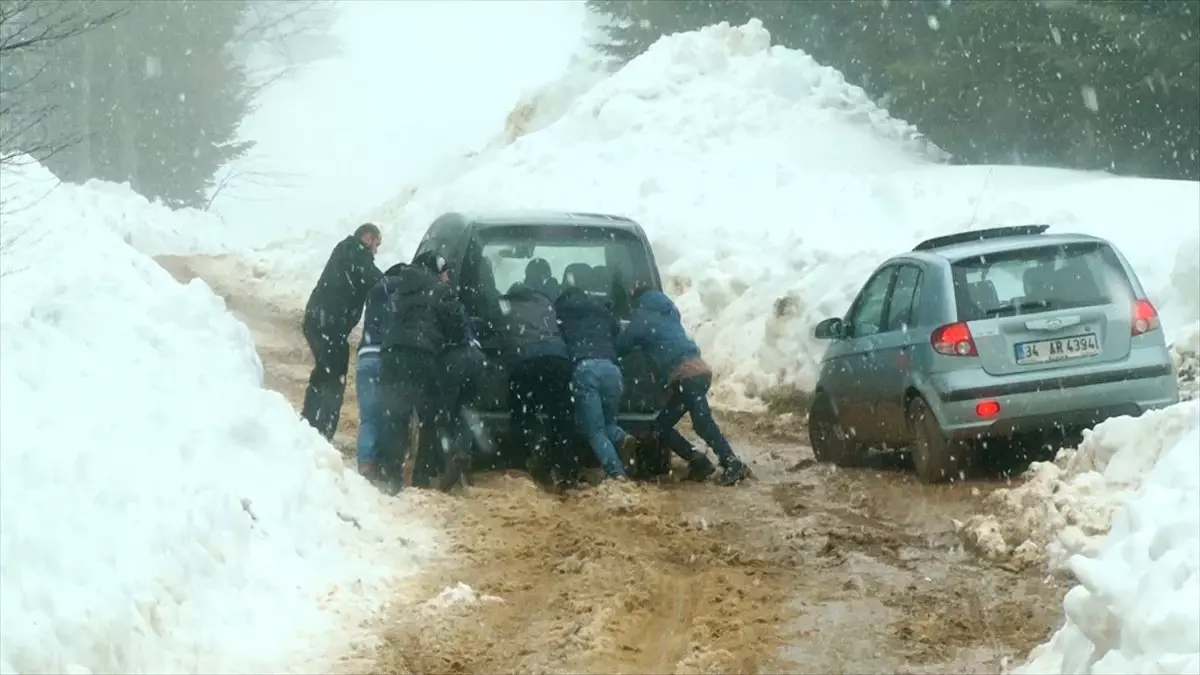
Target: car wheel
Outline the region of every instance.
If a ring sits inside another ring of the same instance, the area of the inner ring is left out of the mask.
[[[637,447],[633,454],[632,467],[628,467],[631,478],[642,480],[652,480],[670,473],[670,452],[656,433],[639,439]]]
[[[910,403],[907,410],[908,422],[913,436],[912,457],[918,479],[924,483],[936,483],[962,480],[973,460],[974,448],[967,442],[952,440],[944,433],[924,398],[916,397]]]
[[[862,463],[867,453],[865,446],[853,439],[848,429],[837,421],[832,404],[825,394],[818,394],[810,408],[808,426],[811,446],[817,461],[832,463],[838,466],[854,466]]]

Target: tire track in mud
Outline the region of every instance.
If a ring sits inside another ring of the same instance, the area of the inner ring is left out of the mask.
[[[592,672],[601,673],[998,672],[1002,659],[1020,657],[1049,634],[1058,619],[1064,586],[1035,571],[1009,572],[962,551],[949,520],[975,513],[985,494],[1000,484],[986,481],[952,486],[923,486],[906,474],[887,468],[840,470],[814,464],[795,415],[783,420],[727,415],[721,419],[736,447],[753,466],[757,480],[734,488],[689,484],[607,484],[561,496],[544,493],[519,472],[481,475],[463,494],[432,493],[422,500],[446,534],[447,554],[403,588],[393,613],[379,620],[380,644],[344,665],[347,672],[413,673]],[[163,258],[158,259],[181,282],[200,275],[251,328],[266,370],[266,383],[299,406],[311,364],[299,330],[299,313],[238,295],[237,279],[219,258]],[[350,455],[358,417],[350,381],[337,444]]]

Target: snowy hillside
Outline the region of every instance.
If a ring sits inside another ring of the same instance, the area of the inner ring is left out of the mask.
[[[1200,275],[1194,254],[1200,217],[1200,184],[1123,178],[1065,170],[1007,167],[949,167],[934,162],[939,155],[910,125],[890,117],[834,70],[821,66],[801,52],[769,46],[769,36],[758,21],[740,27],[720,26],[662,38],[653,48],[577,98],[553,124],[458,164],[459,173],[407,188],[369,217],[386,228],[380,265],[409,256],[425,228],[440,212],[506,208],[544,208],[609,212],[632,216],[647,228],[670,288],[718,375],[717,394],[725,405],[745,405],[777,388],[811,387],[824,345],[808,337],[815,321],[842,313],[869,271],[887,255],[909,248],[923,237],[971,227],[1047,221],[1058,231],[1079,231],[1109,237],[1125,250],[1164,317],[1165,330],[1195,348]],[[260,291],[297,304],[303,302],[331,246],[347,232],[330,231],[250,257],[264,279]],[[1163,260],[1164,247],[1179,258]]]
[[[0,263],[0,406],[0,626],[0,673],[163,672],[328,672],[330,660],[360,637],[359,623],[388,598],[387,590],[432,549],[433,538],[409,505],[382,498],[352,471],[344,469],[341,455],[300,419],[280,394],[262,388],[262,367],[247,329],[201,281],[180,286],[164,270],[121,240],[129,232],[184,233],[203,223],[204,215],[156,208],[117,185],[56,186],[48,172],[38,166],[3,173]],[[139,238],[152,249],[162,242]]]

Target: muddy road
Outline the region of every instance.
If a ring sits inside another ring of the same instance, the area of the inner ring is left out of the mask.
[[[605,485],[558,496],[543,492],[521,473],[479,475],[467,492],[430,496],[431,517],[444,529],[449,553],[404,588],[393,615],[379,618],[380,645],[346,668],[384,673],[728,673],[944,673],[999,672],[1005,660],[1019,659],[1050,633],[1058,620],[1066,582],[1047,578],[1043,570],[1009,570],[977,558],[960,545],[950,518],[966,519],[1001,481],[982,479],[952,486],[923,486],[896,465],[842,471],[814,463],[799,424],[737,416],[721,417],[732,442],[753,467],[756,479],[735,488],[681,483]],[[181,281],[200,275],[252,329],[267,371],[267,386],[280,390],[299,408],[311,361],[299,331],[299,312],[238,296],[236,281],[223,278],[219,259],[162,257],[159,262]],[[357,414],[351,381],[337,441],[350,458]]]

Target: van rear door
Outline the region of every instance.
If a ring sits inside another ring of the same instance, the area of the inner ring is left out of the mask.
[[[473,235],[460,285],[468,311],[484,329],[480,335],[482,347],[492,363],[485,378],[481,403],[484,410],[507,411],[507,373],[503,367],[504,343],[497,325],[501,314],[500,299],[515,283],[522,282],[544,289],[554,300],[564,284],[578,285],[592,295],[611,303],[618,320],[628,320],[630,311],[630,296],[638,283],[659,289],[657,272],[653,266],[653,257],[643,238],[628,228],[569,224],[557,225],[506,225],[480,227]],[[620,361],[626,384],[622,412],[650,413],[658,409],[658,389],[642,354],[636,353]]]

